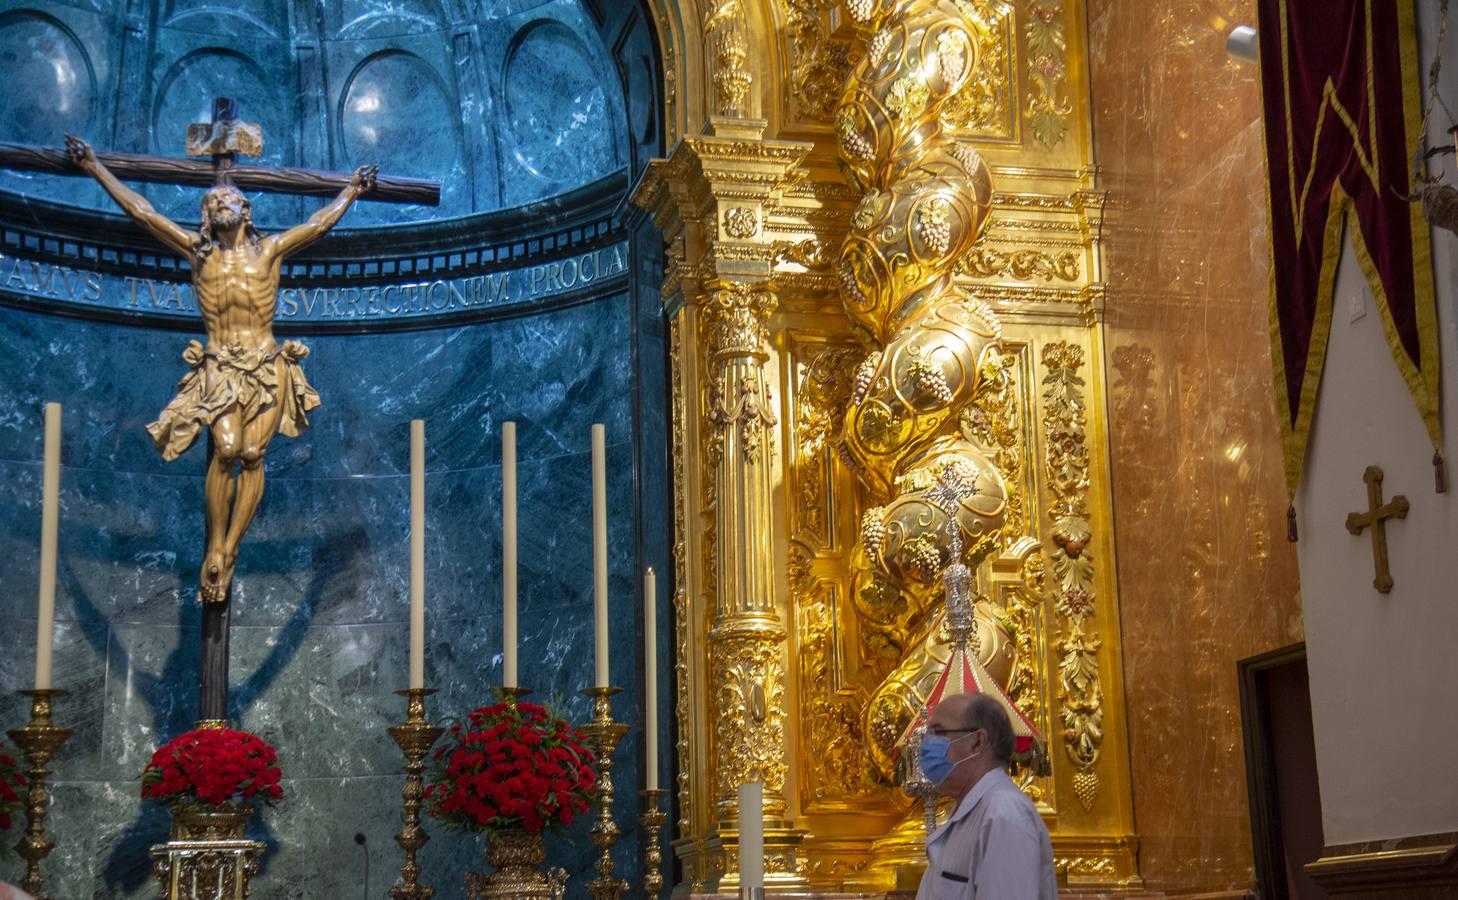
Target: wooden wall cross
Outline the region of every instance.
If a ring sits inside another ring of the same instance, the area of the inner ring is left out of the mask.
[[[1376,572],[1373,585],[1381,593],[1390,593],[1394,583],[1390,573],[1385,526],[1385,520],[1392,518],[1404,519],[1409,511],[1409,502],[1404,495],[1395,495],[1389,503],[1382,504],[1382,490],[1383,472],[1379,466],[1367,466],[1363,478],[1367,486],[1369,509],[1362,513],[1348,513],[1346,520],[1346,528],[1352,535],[1359,535],[1367,527],[1371,527],[1374,561]]]

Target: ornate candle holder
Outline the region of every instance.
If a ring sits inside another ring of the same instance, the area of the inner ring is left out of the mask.
[[[593,716],[591,721],[580,728],[597,759],[598,787],[596,800],[598,815],[590,831],[592,841],[602,851],[595,868],[599,875],[586,886],[593,900],[617,900],[627,892],[629,886],[625,880],[614,877],[614,867],[610,849],[619,837],[619,829],[614,821],[612,812],[614,791],[611,778],[612,756],[620,740],[628,731],[628,726],[613,721],[611,714],[611,697],[621,692],[619,687],[595,687],[580,692],[593,699]]]
[[[21,886],[38,900],[50,900],[43,892],[43,880],[40,870],[40,863],[54,847],[44,831],[44,820],[47,813],[49,797],[45,782],[49,772],[48,764],[53,756],[72,734],[71,730],[55,725],[52,721],[51,701],[67,696],[68,691],[57,689],[19,690],[20,695],[31,699],[32,709],[30,721],[25,727],[9,731],[8,735],[21,751],[29,767],[26,772],[28,783],[26,798],[26,832],[16,849],[28,865]]]
[[[660,801],[667,795],[668,791],[657,789],[646,789],[639,792],[642,799],[642,810],[638,818],[644,832],[643,845],[644,875],[643,887],[645,896],[651,900],[656,900],[664,885],[664,879],[660,871],[662,860],[662,854],[659,842],[659,834],[667,819],[667,813],[660,809]]]
[[[520,701],[524,697],[532,693],[529,689],[518,687],[507,687],[503,686],[492,689],[501,702],[516,706]]]
[[[406,857],[401,870],[401,882],[390,889],[389,896],[398,900],[426,900],[434,895],[434,888],[419,882],[420,872],[415,855],[430,839],[422,827],[420,812],[423,800],[423,779],[424,761],[430,749],[443,732],[442,728],[428,724],[425,715],[425,699],[437,689],[412,688],[395,692],[407,698],[407,720],[386,730],[399,746],[406,759],[406,780],[402,790],[403,828],[394,838],[405,851]]]

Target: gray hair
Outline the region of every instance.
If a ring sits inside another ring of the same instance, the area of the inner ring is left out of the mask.
[[[965,727],[969,730],[984,730],[987,734],[991,751],[995,758],[1004,764],[1010,761],[1015,748],[1015,738],[1009,716],[1002,704],[992,697],[985,694],[974,695],[967,707]]]

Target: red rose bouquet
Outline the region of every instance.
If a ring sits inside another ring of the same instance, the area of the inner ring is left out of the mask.
[[[142,775],[142,797],[170,803],[191,799],[214,805],[243,800],[261,799],[270,803],[282,797],[276,750],[252,733],[225,728],[192,730],[175,738],[157,750]]]
[[[27,783],[25,777],[21,772],[19,761],[6,753],[3,742],[0,742],[0,833],[7,833],[23,810],[21,791]],[[4,856],[9,842],[0,841],[0,857]]]
[[[592,756],[578,730],[536,704],[502,704],[479,708],[449,728],[442,746],[434,752],[432,780],[425,792],[429,813],[450,828],[474,832],[520,827],[529,833],[540,833],[548,826],[570,825],[575,815],[586,811],[597,788]]]

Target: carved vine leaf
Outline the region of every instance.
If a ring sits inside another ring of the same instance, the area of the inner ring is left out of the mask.
[[[1025,33],[1028,47],[1028,74],[1030,86],[1025,111],[1034,139],[1046,149],[1052,149],[1064,139],[1068,130],[1068,120],[1073,108],[1067,96],[1067,39],[1065,29],[1065,0],[1027,0]]]

